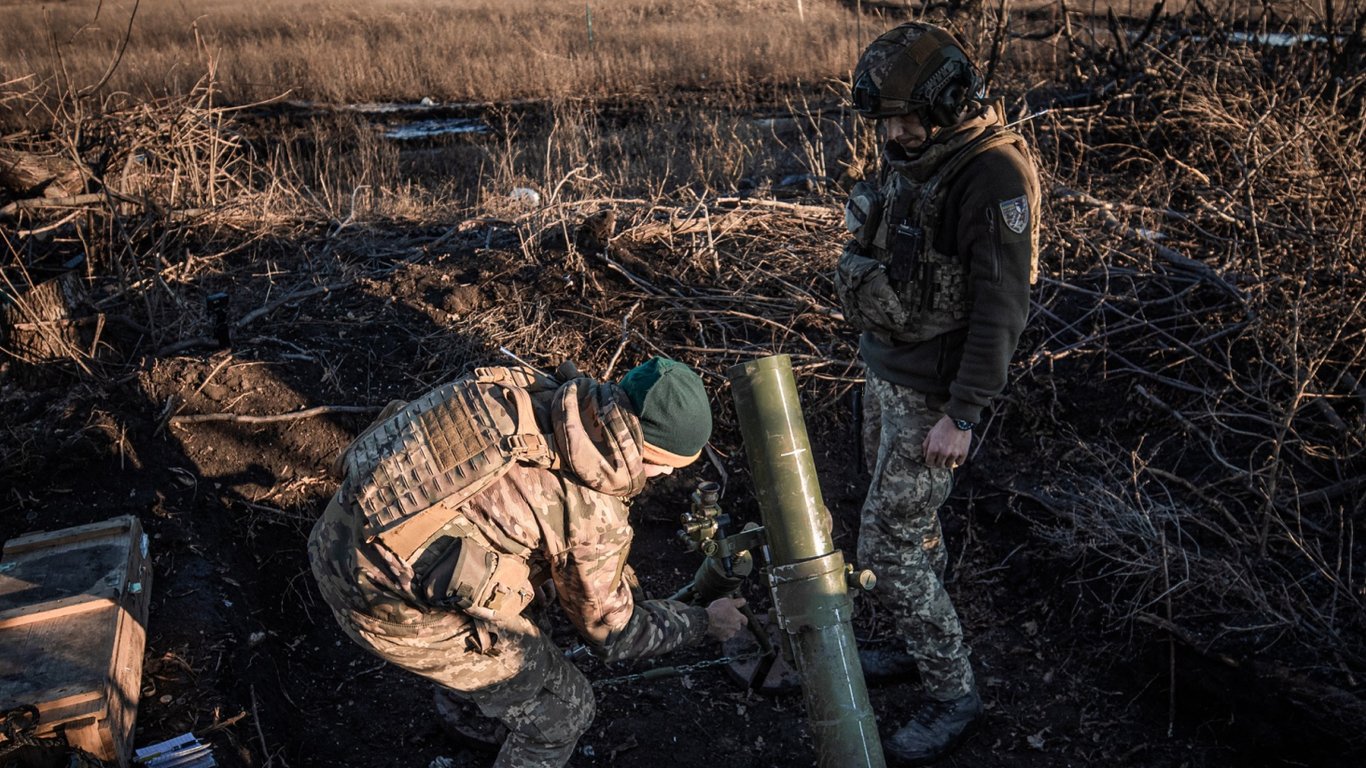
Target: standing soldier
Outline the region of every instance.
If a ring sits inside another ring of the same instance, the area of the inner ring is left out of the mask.
[[[308,554],[321,591],[346,635],[377,656],[437,683],[444,693],[473,701],[485,715],[499,719],[509,731],[494,766],[524,768],[563,766],[594,717],[591,685],[524,612],[548,577],[569,619],[598,657],[608,661],[647,657],[712,638],[727,639],[745,623],[737,600],[722,597],[704,609],[666,600],[633,602],[626,562],[632,536],[625,501],[642,491],[646,479],[694,462],[710,436],[712,421],[707,397],[698,374],[683,364],[655,357],[627,373],[619,384],[594,382],[566,363],[553,379],[522,368],[485,368],[405,404],[395,403],[341,455],[342,485],[311,534]]]
[[[879,181],[856,184],[846,206],[846,223],[852,235],[839,261],[834,281],[847,319],[862,332],[859,349],[866,364],[864,443],[870,461],[875,457],[870,488],[861,512],[858,558],[878,573],[877,593],[893,615],[909,656],[872,658],[864,665],[888,667],[913,660],[927,697],[908,722],[885,741],[888,756],[905,764],[930,763],[952,749],[983,712],[960,623],[941,579],[947,559],[937,511],[950,494],[953,470],[966,460],[973,430],[985,406],[1004,389],[1008,364],[1026,322],[1037,254],[1039,185],[1024,139],[1005,127],[1001,104],[986,102],[981,77],[955,38],[943,29],[925,23],[906,23],[882,35],[865,50],[856,67],[852,96],[856,112],[878,121],[885,138]]]

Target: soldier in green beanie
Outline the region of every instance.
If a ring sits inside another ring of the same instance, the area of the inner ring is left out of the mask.
[[[628,372],[618,384],[629,396],[639,419],[643,436],[644,460],[649,464],[671,468],[687,466],[697,459],[711,432],[712,421],[709,403],[700,378],[686,365],[665,358],[655,357]]]
[[[309,537],[309,559],[322,593],[345,634],[373,654],[438,684],[438,702],[473,702],[484,715],[501,721],[507,730],[495,767],[554,768],[565,764],[595,715],[591,685],[526,611],[537,597],[551,592],[595,656],[607,661],[644,658],[711,639],[726,640],[745,625],[740,599],[722,598],[703,608],[669,600],[635,600],[627,557],[632,537],[625,501],[641,492],[647,479],[695,462],[710,437],[712,421],[708,399],[698,374],[681,363],[657,357],[628,372],[619,384],[595,381],[565,363],[551,378],[525,368],[485,368],[406,403],[393,403],[339,458],[343,483]]]

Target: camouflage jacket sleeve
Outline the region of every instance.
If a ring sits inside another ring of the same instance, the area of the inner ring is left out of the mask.
[[[624,628],[610,637],[605,645],[595,649],[597,655],[605,661],[611,662],[656,656],[678,648],[700,644],[704,638],[707,625],[707,615],[704,608],[688,605],[677,601],[660,599],[635,603],[631,617]]]
[[[624,573],[632,536],[626,517],[624,504],[614,497],[590,493],[579,499],[593,508],[576,514],[572,509],[568,516],[577,532],[571,533],[569,546],[552,560],[552,571],[562,607],[580,634],[599,657],[611,661],[652,656],[701,642],[707,626],[705,609],[667,600],[634,601]]]

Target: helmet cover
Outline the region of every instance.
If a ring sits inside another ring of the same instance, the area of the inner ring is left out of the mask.
[[[951,112],[961,109],[968,99],[981,95],[981,80],[962,47],[952,35],[940,27],[918,22],[907,22],[883,34],[864,51],[855,69],[852,95],[854,110],[868,118],[882,118],[931,110],[938,106]],[[944,95],[949,95],[952,103],[944,104]],[[949,89],[950,84],[959,84],[959,89]]]

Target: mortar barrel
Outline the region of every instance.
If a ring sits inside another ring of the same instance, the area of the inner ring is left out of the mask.
[[[780,354],[733,366],[728,375],[770,552],[769,584],[779,624],[789,637],[801,678],[808,719],[817,749],[817,765],[823,768],[883,768],[885,762],[857,653],[851,621],[852,611],[842,552],[834,550],[830,514],[824,505],[789,357]]]

